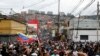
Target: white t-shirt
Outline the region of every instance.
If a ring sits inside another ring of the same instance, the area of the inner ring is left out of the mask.
[[[74,56],[78,56],[78,52],[76,51],[74,51],[73,54]]]
[[[34,56],[37,56],[37,53],[33,53],[30,55]]]

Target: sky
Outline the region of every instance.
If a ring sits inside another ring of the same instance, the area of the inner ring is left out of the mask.
[[[27,11],[29,9],[35,10],[49,12],[47,11],[52,11],[54,15],[55,14],[58,14],[58,0],[0,0],[0,11],[3,15],[4,14],[8,15],[11,10],[11,7],[15,12],[13,13],[17,12],[15,13],[20,13],[22,11]],[[85,6],[91,2],[91,0],[60,0],[60,12],[65,12],[65,14],[71,13],[73,10],[74,8],[75,11],[71,14],[75,15],[79,15],[78,14]],[[97,8],[97,2],[99,1],[100,3],[100,0],[95,0],[95,2],[89,7],[81,12],[82,15],[92,15],[97,13],[95,11],[97,10],[96,6]],[[80,1],[84,1],[80,3],[83,3],[81,4],[80,4],[78,8],[75,9],[75,8],[79,3]]]

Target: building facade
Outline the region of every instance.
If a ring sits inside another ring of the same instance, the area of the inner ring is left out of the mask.
[[[15,38],[19,32],[24,33],[26,33],[26,25],[18,21],[11,19],[0,19],[0,41],[8,41],[12,40],[13,41],[17,39]]]
[[[89,18],[83,19],[81,18],[77,19],[79,18],[75,18],[71,20],[70,21],[70,31],[72,40],[77,42],[78,41],[83,41],[81,42],[90,41],[96,42],[94,41],[100,41],[100,26],[96,19],[87,19]]]

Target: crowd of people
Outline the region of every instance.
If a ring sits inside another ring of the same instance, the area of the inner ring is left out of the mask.
[[[83,42],[85,43],[80,42],[66,41],[56,41],[48,40],[44,40],[40,42],[39,41],[31,42],[33,43],[29,43],[23,42],[25,43],[13,42],[0,42],[0,55],[3,56],[100,56],[100,42]]]

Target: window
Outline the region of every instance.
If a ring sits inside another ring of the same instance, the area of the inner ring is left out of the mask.
[[[80,35],[80,40],[88,40],[88,35]]]

